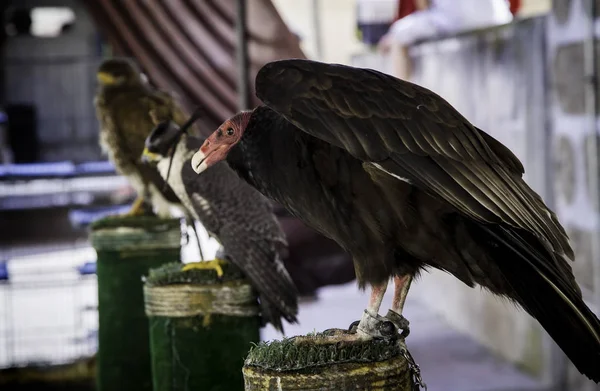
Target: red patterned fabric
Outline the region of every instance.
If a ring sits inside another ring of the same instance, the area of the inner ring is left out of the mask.
[[[412,13],[417,10],[414,0],[398,0],[398,9],[397,14],[395,20],[398,20]]]

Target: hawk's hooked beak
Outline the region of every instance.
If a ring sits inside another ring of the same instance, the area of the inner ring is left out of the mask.
[[[148,164],[158,162],[161,158],[160,154],[153,153],[148,150],[148,148],[144,148],[141,158],[142,163]]]
[[[117,83],[117,79],[112,75],[108,73],[104,72],[98,72],[97,75],[97,79],[101,84],[106,85],[110,85],[115,84]]]

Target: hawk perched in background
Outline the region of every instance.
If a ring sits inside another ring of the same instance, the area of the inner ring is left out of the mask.
[[[155,127],[149,114],[151,110],[160,113],[161,117],[168,117],[180,125],[185,122],[186,116],[169,94],[153,89],[144,79],[137,65],[131,60],[124,58],[110,58],[101,64],[97,72],[99,87],[95,100],[96,113],[100,126],[100,144],[119,173],[127,178],[137,193],[137,198],[127,215],[136,215],[155,210],[159,217],[170,217],[169,205],[182,207],[180,201],[173,191],[169,188],[156,170],[141,163],[140,158],[143,152],[145,139]],[[185,215],[190,214],[184,210]]]

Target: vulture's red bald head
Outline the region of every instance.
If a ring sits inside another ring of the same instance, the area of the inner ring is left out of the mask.
[[[195,172],[199,174],[211,166],[221,161],[226,159],[227,155],[232,147],[240,141],[253,111],[245,111],[239,113],[227,120],[213,133],[207,138],[199,150],[193,155],[191,163]]]

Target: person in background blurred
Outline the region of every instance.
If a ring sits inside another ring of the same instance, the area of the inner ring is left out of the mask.
[[[433,37],[457,33],[461,31],[486,27],[508,23],[512,21],[513,15],[512,11],[518,9],[519,1],[494,0],[400,0],[399,17],[390,27],[387,34],[382,37],[378,46],[381,53],[388,53],[393,57],[395,76],[408,80],[411,75],[410,63],[408,53],[409,46],[417,41]],[[517,3],[516,9],[513,3]]]

